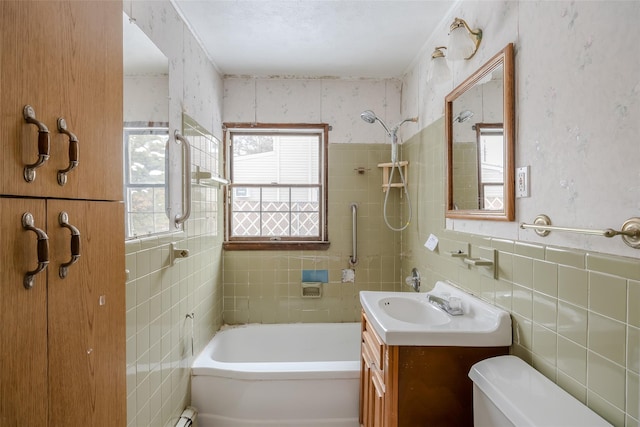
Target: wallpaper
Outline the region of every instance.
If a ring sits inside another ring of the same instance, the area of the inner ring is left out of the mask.
[[[640,18],[640,1],[464,1],[457,5],[426,44],[424,58],[403,78],[402,109],[419,112],[421,129],[443,116],[443,97],[508,43],[514,43],[516,78],[516,167],[530,166],[531,197],[516,200],[516,222],[507,224],[482,221],[448,220],[447,229],[595,251],[640,258],[640,251],[627,247],[619,237],[610,239],[574,234],[555,232],[544,238],[518,227],[519,222],[532,222],[536,215],[546,213],[555,225],[580,228],[619,229],[627,218],[640,217],[640,171],[635,160],[640,156],[640,51],[635,43],[640,38],[640,28],[635,24]],[[454,74],[452,82],[435,87],[426,82],[429,53],[435,46],[446,44],[448,26],[455,16],[465,19],[471,27],[483,29],[483,40],[477,53],[470,61],[448,62]]]

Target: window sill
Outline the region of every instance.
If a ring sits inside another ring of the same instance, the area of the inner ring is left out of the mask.
[[[231,251],[250,250],[328,250],[330,246],[330,242],[273,242],[249,241],[237,242],[223,242],[223,249]]]

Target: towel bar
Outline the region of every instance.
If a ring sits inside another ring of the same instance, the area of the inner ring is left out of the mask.
[[[622,225],[621,230],[615,230],[610,228],[604,229],[589,229],[568,227],[552,226],[550,218],[546,215],[542,214],[536,217],[533,224],[521,223],[519,228],[526,229],[533,229],[539,236],[544,237],[548,235],[551,231],[562,231],[575,233],[608,237],[608,238],[620,235],[625,243],[629,246],[636,249],[640,249],[640,217],[634,217],[629,219]]]

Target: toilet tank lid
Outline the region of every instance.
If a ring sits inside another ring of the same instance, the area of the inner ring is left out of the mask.
[[[542,426],[612,426],[602,418],[518,357],[511,356],[500,356],[484,360],[474,364],[469,372],[469,376],[474,383],[505,415],[514,425],[535,427]]]

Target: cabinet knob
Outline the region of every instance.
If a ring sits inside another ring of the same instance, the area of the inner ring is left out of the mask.
[[[36,125],[38,129],[38,158],[36,162],[25,166],[23,174],[25,181],[30,182],[34,181],[36,176],[36,169],[40,167],[49,159],[50,151],[50,140],[49,131],[46,125],[38,120],[36,118],[35,112],[32,106],[26,105],[23,109],[23,117],[27,123]]]

